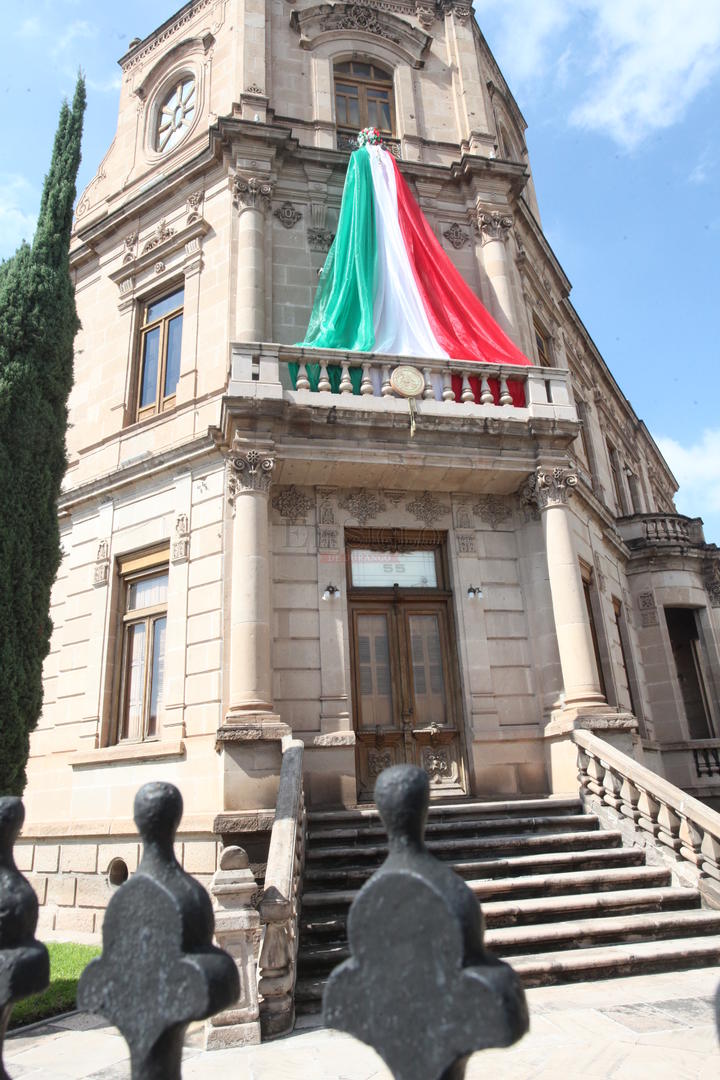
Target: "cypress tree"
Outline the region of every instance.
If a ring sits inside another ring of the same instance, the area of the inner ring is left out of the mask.
[[[79,76],[72,106],[62,105],[50,168],[44,186],[33,245],[22,244],[14,256],[0,265],[0,794],[23,794],[30,733],[37,724],[42,704],[42,666],[49,649],[52,626],[49,616],[50,596],[61,558],[57,502],[66,465],[67,400],[73,383],[73,341],[79,325],[69,265],[69,247],[85,105],[85,81]]]

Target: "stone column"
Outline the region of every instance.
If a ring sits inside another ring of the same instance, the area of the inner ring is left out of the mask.
[[[234,513],[232,551],[232,571],[230,637],[230,678],[228,723],[239,723],[244,719],[272,713],[272,694],[270,654],[271,634],[268,499],[275,459],[271,451],[246,447],[236,439],[229,460],[229,491]]]
[[[235,174],[231,180],[234,204],[239,215],[235,339],[239,342],[259,342],[265,340],[265,215],[270,206],[274,184],[270,178]]]
[[[601,692],[596,666],[591,630],[586,607],[582,580],[572,536],[568,499],[577,483],[577,475],[569,469],[557,467],[550,470],[539,466],[534,477],[534,496],[542,515],[554,619],[565,692],[565,708],[608,707]]]
[[[480,246],[479,261],[492,288],[495,300],[495,317],[505,332],[515,340],[516,330],[509,262],[505,245],[514,220],[510,214],[494,209],[485,209],[477,205],[469,214],[472,223],[475,227]]]

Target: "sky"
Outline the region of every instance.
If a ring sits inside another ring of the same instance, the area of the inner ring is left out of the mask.
[[[527,138],[544,231],[573,286],[571,300],[622,389],[664,453],[680,485],[678,511],[705,519],[706,540],[720,544],[720,261],[720,0],[476,0],[477,19],[528,123]],[[5,44],[0,90],[5,100],[0,119],[0,258],[11,255],[20,239],[31,237],[61,100],[72,95],[77,68],[82,67],[88,80],[88,106],[79,190],[91,179],[114,134],[120,78],[117,62],[132,38],[145,36],[181,6],[165,0],[125,0],[120,6],[77,0],[29,0],[27,7],[0,0],[0,31]]]

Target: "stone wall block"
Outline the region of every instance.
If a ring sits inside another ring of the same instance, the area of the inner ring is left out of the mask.
[[[94,932],[95,924],[95,912],[90,910],[85,910],[77,908],[60,908],[57,913],[55,923],[55,930],[60,931],[87,933],[89,934]]]
[[[38,844],[35,849],[35,859],[34,868],[36,872],[49,873],[57,873],[59,867],[60,847],[58,844]]]
[[[97,844],[67,844],[63,843],[60,858],[60,871],[66,871],[86,873],[95,873],[97,869]]]
[[[77,879],[77,906],[81,908],[105,908],[113,893],[113,887],[108,884],[104,876],[96,875],[80,875]]]
[[[72,907],[75,905],[76,889],[76,877],[69,875],[57,875],[49,877],[48,882],[46,900],[47,904],[55,904],[62,907]]]

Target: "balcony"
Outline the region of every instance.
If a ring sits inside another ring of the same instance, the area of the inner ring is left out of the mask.
[[[454,420],[493,420],[526,424],[533,420],[564,421],[572,425],[573,438],[576,433],[577,413],[571,396],[569,374],[566,370],[473,363],[443,359],[415,361],[411,358],[385,355],[299,348],[272,344],[232,345],[231,375],[227,396],[236,399],[250,397],[280,399],[292,405],[352,413],[409,416],[409,400],[396,394],[391,384],[391,373],[399,365],[415,366],[424,376],[424,389],[414,402],[418,425],[426,418]]]
[[[705,544],[702,519],[692,518],[677,514],[655,513],[629,516],[619,519],[616,524],[622,538],[631,550],[640,551],[644,549],[703,548]]]

